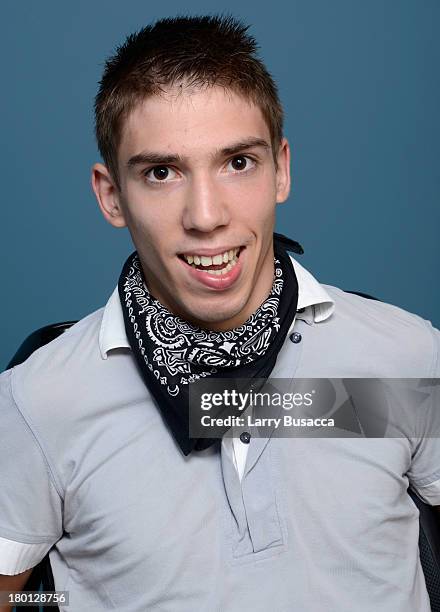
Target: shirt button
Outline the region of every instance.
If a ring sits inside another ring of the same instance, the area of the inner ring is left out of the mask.
[[[296,332],[295,332],[291,334],[290,337],[291,342],[296,343],[297,343],[301,342],[302,338],[302,336],[300,333]]]
[[[248,445],[251,439],[251,435],[250,433],[245,431],[246,432],[242,432],[239,437],[240,437],[241,442]]]

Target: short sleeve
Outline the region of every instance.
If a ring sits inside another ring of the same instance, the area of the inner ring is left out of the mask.
[[[430,379],[426,379],[429,386],[430,401],[429,416],[426,420],[426,428],[425,435],[416,441],[408,476],[411,487],[423,501],[431,505],[440,505],[440,356],[440,333],[436,328],[431,328],[433,337],[433,365]]]
[[[0,374],[0,559],[0,574],[16,574],[35,566],[62,535],[62,499],[54,483],[50,467],[40,442],[37,438],[14,400],[11,388],[12,369]]]

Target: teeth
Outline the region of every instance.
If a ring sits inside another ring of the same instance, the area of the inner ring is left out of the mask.
[[[226,266],[220,269],[216,270],[201,270],[204,272],[209,273],[207,274],[218,276],[226,274],[236,265],[237,261],[233,260],[234,261],[228,262]]]
[[[235,248],[225,252],[221,254],[218,254],[212,257],[200,255],[184,255],[185,260],[190,264],[198,266],[208,267],[212,265],[220,265],[223,263],[228,264],[230,261],[234,266],[236,262],[236,257],[238,253],[239,249]]]

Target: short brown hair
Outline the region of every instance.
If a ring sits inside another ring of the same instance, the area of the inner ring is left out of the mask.
[[[95,130],[98,147],[104,161],[119,188],[117,153],[120,142],[123,122],[136,105],[145,98],[162,93],[174,85],[183,83],[191,88],[217,85],[241,95],[260,108],[270,131],[274,160],[282,138],[283,112],[275,83],[257,54],[257,42],[246,32],[250,28],[231,16],[193,16],[162,19],[128,36],[126,40],[107,61],[95,101]]]

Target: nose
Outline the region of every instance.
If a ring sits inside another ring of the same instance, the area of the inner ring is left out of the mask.
[[[214,178],[205,173],[201,173],[192,177],[186,195],[183,213],[183,225],[186,230],[194,230],[202,232],[211,232],[217,228],[228,224],[230,220],[229,210],[226,201],[224,200],[220,186],[216,183]]]

